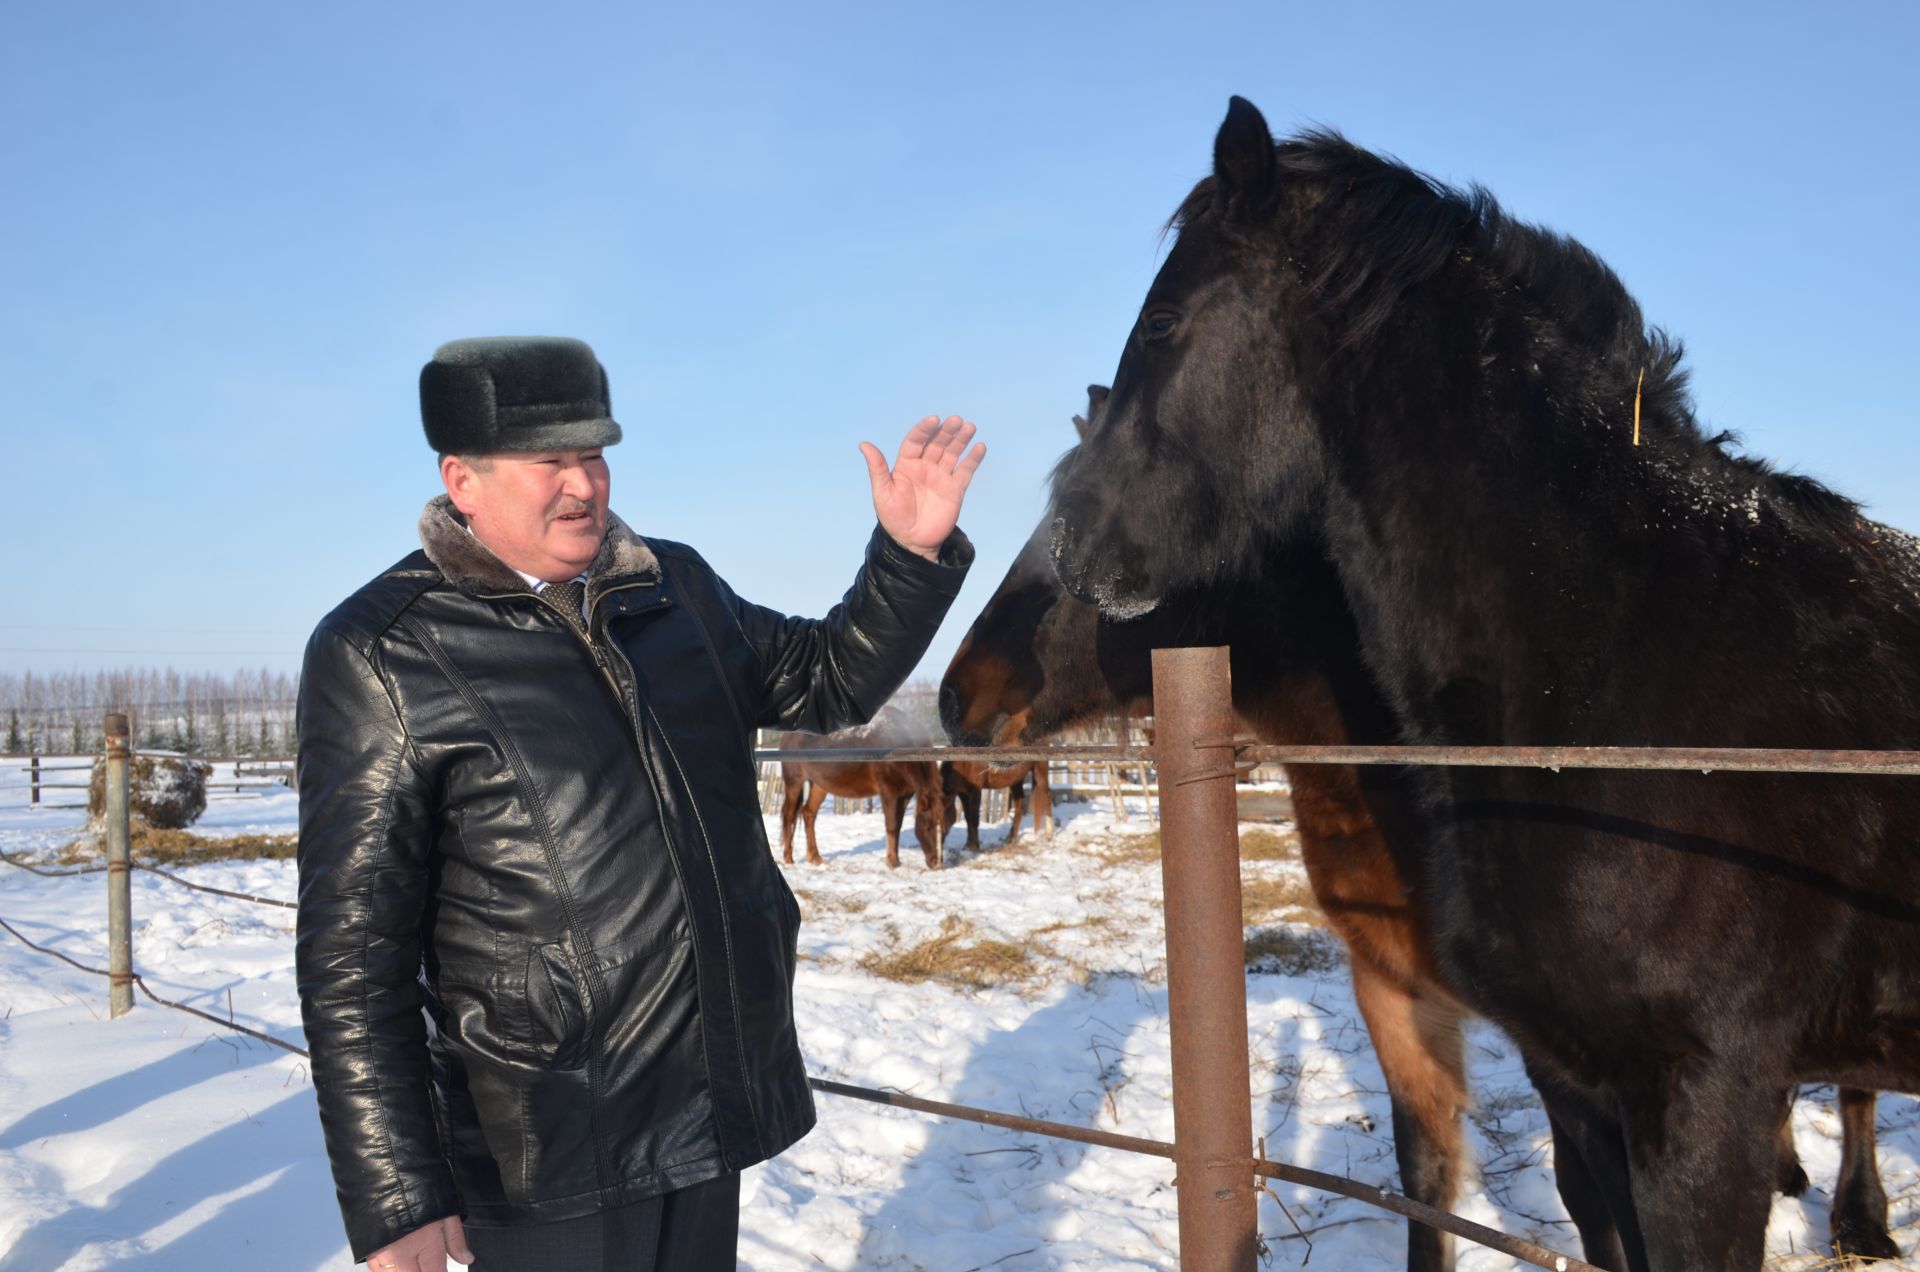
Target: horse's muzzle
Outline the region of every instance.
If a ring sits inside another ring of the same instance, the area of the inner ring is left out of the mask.
[[[1127,621],[1145,616],[1157,607],[1159,599],[1142,581],[1117,564],[1101,565],[1095,562],[1093,549],[1064,514],[1054,517],[1050,539],[1050,555],[1056,575],[1063,589],[1078,600],[1098,605],[1104,619]]]

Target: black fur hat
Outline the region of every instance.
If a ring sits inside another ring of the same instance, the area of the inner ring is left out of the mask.
[[[623,430],[611,417],[607,376],[588,345],[576,339],[550,337],[497,337],[459,340],[442,345],[422,371],[420,381],[422,418],[428,443],[440,454],[481,455],[505,452],[590,449],[620,442]]]

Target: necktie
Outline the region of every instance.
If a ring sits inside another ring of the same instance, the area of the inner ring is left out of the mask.
[[[558,609],[576,629],[585,632],[586,626],[582,610],[583,586],[578,580],[571,580],[566,582],[550,584],[538,594]]]

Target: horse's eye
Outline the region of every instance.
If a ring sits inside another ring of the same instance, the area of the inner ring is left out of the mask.
[[[1147,316],[1144,323],[1144,331],[1147,338],[1152,340],[1165,338],[1172,333],[1178,323],[1178,315],[1164,311],[1158,311]]]

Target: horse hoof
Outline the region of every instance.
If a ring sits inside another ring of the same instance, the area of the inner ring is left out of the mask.
[[[1848,1217],[1837,1215],[1832,1219],[1832,1237],[1836,1254],[1863,1260],[1894,1260],[1900,1258],[1900,1252],[1883,1225],[1870,1219]]]
[[[826,864],[822,856],[814,855],[810,855],[807,859],[807,863],[812,866],[823,866]]]

